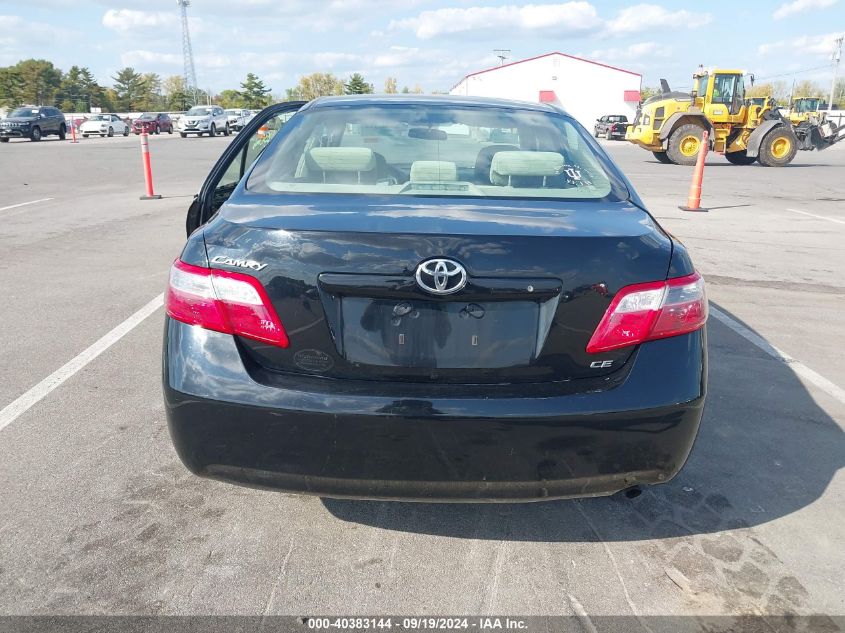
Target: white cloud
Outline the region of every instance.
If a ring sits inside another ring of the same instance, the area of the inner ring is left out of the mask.
[[[138,66],[142,68],[154,67],[158,65],[182,67],[183,63],[182,55],[171,53],[164,53],[146,50],[132,50],[120,54],[122,66]],[[231,65],[231,59],[225,55],[211,54],[194,55],[196,66],[204,68],[224,68]]]
[[[685,10],[669,11],[662,6],[651,4],[640,4],[622,9],[608,25],[607,30],[611,35],[628,35],[646,31],[670,28],[685,28],[694,29],[707,24],[712,21],[712,15],[705,13],[696,13]]]
[[[102,20],[103,25],[108,28],[118,32],[123,33],[141,28],[156,28],[173,24],[176,20],[176,15],[172,13],[162,12],[151,12],[128,9],[109,9],[104,14]]]
[[[771,43],[765,43],[757,47],[758,51],[762,56],[783,49],[789,50],[793,54],[802,54],[831,58],[834,51],[836,37],[843,37],[843,33],[831,33],[819,35],[807,35]]]
[[[602,61],[611,64],[616,64],[622,61],[629,62],[633,61],[638,62],[647,61],[652,58],[664,58],[671,55],[671,49],[664,45],[659,44],[655,42],[640,42],[622,48],[610,47],[612,48],[594,50],[586,56],[589,58],[598,61]]]
[[[823,9],[836,4],[838,0],[793,0],[790,2],[786,2],[780,5],[774,12],[772,17],[776,20],[784,19],[786,17],[813,9]]]
[[[581,0],[563,3],[542,5],[534,4],[489,7],[479,6],[463,8],[447,8],[423,11],[415,17],[391,21],[390,29],[412,29],[418,38],[424,40],[445,36],[470,35],[477,37],[495,37],[504,32],[524,34],[528,33],[562,37],[568,35],[593,31],[601,25],[596,10],[590,3]]]

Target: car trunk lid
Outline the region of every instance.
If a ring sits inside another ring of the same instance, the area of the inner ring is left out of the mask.
[[[507,383],[559,381],[607,375],[622,367],[633,351],[631,347],[600,354],[586,354],[585,347],[615,293],[623,285],[665,279],[671,256],[671,241],[645,212],[628,202],[417,198],[406,201],[395,197],[251,194],[242,198],[250,204],[228,202],[205,230],[206,251],[212,267],[245,270],[262,281],[292,342],[286,349],[245,339],[239,340],[246,360],[269,370],[363,380],[472,383]],[[441,258],[466,269],[466,284],[456,292],[441,297],[423,289],[415,277],[420,264]]]

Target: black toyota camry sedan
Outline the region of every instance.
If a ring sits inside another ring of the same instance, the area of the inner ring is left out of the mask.
[[[494,100],[413,96],[336,97],[272,106],[255,117],[221,157],[188,212],[188,242],[171,269],[166,299],[163,380],[169,426],[176,450],[188,468],[198,475],[247,485],[332,497],[437,501],[526,501],[607,494],[670,480],[684,465],[698,432],[706,391],[705,286],[682,245],[659,226],[624,176],[580,124],[555,106]]]

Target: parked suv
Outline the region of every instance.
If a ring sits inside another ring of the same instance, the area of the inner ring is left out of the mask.
[[[628,118],[624,115],[606,115],[597,120],[593,130],[596,137],[603,136],[608,140],[617,139],[624,139],[628,125]]]
[[[145,112],[138,118],[133,121],[132,128],[134,134],[138,135],[144,132],[151,134],[159,134],[164,131],[172,135],[173,129],[173,123],[170,117],[166,113]]]
[[[228,117],[222,107],[210,105],[212,106],[194,106],[186,113],[180,117],[177,127],[181,137],[184,138],[189,134],[195,134],[199,136],[206,133],[210,136],[214,136],[219,133],[229,136],[230,128],[228,121]]]
[[[64,114],[55,107],[43,106],[23,106],[12,111],[7,118],[0,121],[0,142],[6,143],[11,138],[28,138],[32,141],[40,141],[45,135],[58,135],[59,139],[65,140],[67,128]]]
[[[250,110],[242,109],[226,109],[226,113],[230,129],[233,131],[238,131],[243,128],[253,115]]]

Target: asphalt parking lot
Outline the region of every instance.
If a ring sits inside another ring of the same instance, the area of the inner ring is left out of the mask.
[[[184,242],[185,212],[209,169],[231,138],[150,137],[157,201],[139,201],[143,186],[138,138],[87,139],[75,145],[50,139],[37,143],[14,141],[0,147],[0,271],[2,339],[0,409],[58,370],[41,399],[7,413],[0,435],[0,614],[249,614],[575,614],[588,632],[591,617],[633,615],[633,630],[662,630],[646,617],[681,613],[697,616],[819,615],[808,630],[839,630],[845,610],[845,476],[845,334],[842,316],[845,300],[845,143],[822,153],[804,152],[788,168],[738,167],[712,155],[705,172],[703,213],[682,213],[692,168],[659,164],[650,154],[624,142],[603,142],[662,224],[686,243],[706,281],[713,311],[709,326],[710,392],[700,435],[687,466],[673,481],[631,500],[608,498],[521,505],[439,505],[338,501],[252,490],[195,478],[178,461],[167,432],[160,386],[162,311],[155,300],[164,288],[167,270]],[[76,373],[60,369],[133,315],[138,315]],[[809,625],[775,617],[760,630],[791,630]]]

